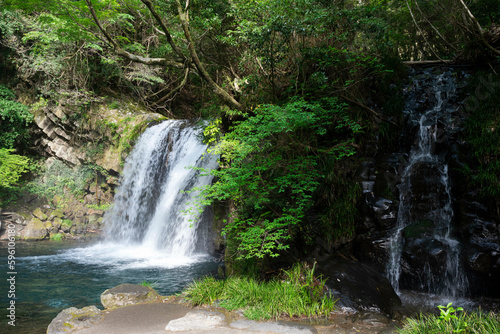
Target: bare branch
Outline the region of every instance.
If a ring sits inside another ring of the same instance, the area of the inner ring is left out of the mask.
[[[487,42],[485,35],[485,31],[481,26],[479,22],[472,13],[464,2],[463,0],[459,0],[462,5],[463,6],[465,11],[472,23],[476,28],[477,30],[476,35],[478,35],[484,45],[489,49],[495,53],[499,55],[500,55],[500,50],[497,49]]]
[[[107,32],[101,24],[98,19],[92,4],[90,0],[86,0],[87,5],[95,23],[106,38],[109,42],[115,49],[115,53],[132,61],[148,65],[161,65],[173,67],[178,68],[184,68],[184,64],[166,59],[167,58],[152,58],[135,55],[121,48],[116,42]]]
[[[158,23],[162,29],[164,34],[166,37],[168,42],[176,54],[180,56],[183,61],[186,59],[185,55],[179,50],[174,42],[170,33],[164,22],[160,16],[156,11],[151,1],[149,0],[141,0],[146,6]]]
[[[425,42],[430,48],[430,49],[435,56],[440,60],[442,60],[439,56],[435,51],[434,49],[427,39],[424,33],[421,29],[417,22],[411,9],[411,7],[408,0],[406,0],[406,3],[413,21],[416,27],[420,33],[423,38]]]
[[[222,98],[225,103],[229,106],[236,109],[243,109],[243,106],[232,96],[226,91],[216,84],[201,62],[199,58],[195,48],[195,44],[191,35],[189,24],[189,15],[188,11],[184,11],[180,2],[180,0],[176,0],[178,11],[179,16],[186,40],[187,40],[189,52],[197,70],[200,75],[208,84],[217,95]]]
[[[135,62],[141,63],[147,65],[160,65],[177,68],[181,69],[185,68],[184,64],[179,62],[169,60],[166,58],[156,58],[144,57],[137,55],[131,53],[121,48],[115,49],[115,53],[123,57]]]
[[[190,68],[186,68],[185,71],[183,79],[179,85],[168,93],[168,94],[156,101],[155,104],[159,104],[162,103],[173,96],[184,87],[187,81],[188,76]]]
[[[118,44],[114,41],[114,40],[107,32],[100,23],[100,21],[98,19],[93,6],[91,0],[86,0],[87,6],[88,7],[94,21],[100,30],[109,42],[110,43],[116,48],[119,48]]]
[[[446,40],[435,26],[429,21],[420,8],[420,7],[417,0],[415,3],[419,11],[424,19],[438,35],[445,43],[456,51],[458,51],[458,49],[453,45]]]

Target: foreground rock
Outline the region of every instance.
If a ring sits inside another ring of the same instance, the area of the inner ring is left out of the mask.
[[[103,316],[101,311],[95,306],[89,306],[81,309],[78,309],[74,307],[69,308],[62,311],[54,318],[48,327],[47,334],[55,334],[72,333],[82,329],[88,328],[92,326],[101,321]]]
[[[154,290],[150,287],[143,286],[139,285],[129,284],[122,284],[110,289],[104,291],[101,295],[101,302],[103,306],[107,309],[111,309],[124,306],[152,302],[160,299],[160,295]]]
[[[332,313],[328,319],[316,319],[308,323],[293,321],[256,321],[245,319],[240,312],[231,312],[219,307],[212,307],[208,309],[194,308],[184,304],[174,297],[162,297],[156,298],[156,302],[143,302],[153,295],[159,296],[152,288],[131,284],[123,284],[106,291],[101,295],[117,302],[105,305],[108,309],[101,311],[94,306],[78,309],[73,307],[62,311],[51,323],[47,331],[48,334],[74,333],[81,334],[149,334],[172,333],[201,334],[311,334],[344,334],[349,333],[382,334],[396,333],[395,322],[389,322],[383,315],[364,312],[355,315],[347,315],[340,313]],[[116,303],[121,304],[126,307],[115,307]]]
[[[225,320],[225,316],[223,314],[216,312],[212,312],[201,310],[196,310],[190,312],[183,317],[175,320],[171,320],[166,327],[165,330],[175,332],[190,330],[196,330],[209,329],[224,325]]]

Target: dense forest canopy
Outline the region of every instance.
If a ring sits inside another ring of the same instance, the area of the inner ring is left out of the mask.
[[[315,234],[323,234],[328,241],[351,237],[354,233],[355,205],[360,189],[353,177],[359,155],[371,138],[378,137],[390,142],[398,126],[402,101],[397,91],[402,72],[401,61],[438,61],[444,63],[486,64],[495,68],[500,54],[500,3],[495,0],[392,1],[388,0],[359,1],[289,0],[35,0],[17,1],[3,0],[0,15],[1,67],[10,77],[3,78],[0,98],[6,106],[2,111],[1,129],[25,129],[1,133],[0,154],[9,155],[9,159],[1,159],[0,172],[9,176],[1,187],[11,187],[28,163],[10,149],[17,148],[19,154],[29,151],[24,143],[26,124],[32,120],[22,104],[15,104],[12,91],[29,93],[25,102],[36,108],[47,105],[71,105],[83,107],[99,100],[99,95],[131,95],[151,110],[173,118],[207,117],[213,120],[205,132],[206,140],[221,158],[221,169],[212,172],[218,180],[203,192],[202,204],[225,201],[236,210],[227,222],[228,247],[240,258],[276,256],[290,245],[290,239],[311,244]],[[5,167],[18,173],[4,172]]]

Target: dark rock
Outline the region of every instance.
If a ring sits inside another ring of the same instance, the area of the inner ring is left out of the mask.
[[[331,257],[326,260],[317,263],[317,272],[323,275],[327,280],[327,285],[339,294],[334,294],[336,298],[340,298],[339,302],[341,306],[352,307],[359,310],[364,310],[374,308],[379,309],[386,314],[391,315],[401,306],[401,301],[386,277],[382,275],[379,271],[371,266],[355,261]]]
[[[466,255],[467,262],[466,262],[470,269],[484,274],[488,274],[493,268],[493,261],[491,254],[484,252],[479,251],[475,249],[467,249],[465,257]]]

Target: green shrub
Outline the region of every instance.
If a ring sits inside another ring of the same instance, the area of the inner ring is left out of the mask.
[[[28,125],[33,121],[33,115],[29,112],[29,108],[26,106],[13,100],[15,96],[11,90],[0,84],[0,148],[13,148],[17,141],[26,141],[29,133],[28,130]]]
[[[225,228],[226,238],[235,240],[238,259],[253,258],[275,257],[288,248],[293,235],[298,230],[307,212],[314,204],[313,195],[325,178],[320,167],[327,160],[338,161],[356,154],[355,136],[363,131],[362,127],[355,121],[345,105],[335,98],[328,98],[311,102],[298,97],[283,105],[262,105],[253,110],[251,114],[233,113],[244,120],[235,124],[231,131],[222,136],[215,129],[218,123],[213,123],[206,128],[205,140],[214,146],[211,152],[220,156],[221,169],[206,171],[216,177],[216,181],[211,185],[201,190],[202,196],[200,203],[205,205],[222,200],[232,200],[237,208],[237,214]]]
[[[154,287],[158,284],[154,282],[142,281],[139,285],[147,287],[155,288]]]
[[[22,174],[29,168],[29,159],[26,157],[13,154],[11,153],[15,150],[9,149],[0,148],[0,188],[7,188],[12,186],[17,183]]]
[[[59,195],[63,194],[68,190],[75,195],[82,195],[89,183],[95,180],[95,167],[92,165],[80,165],[74,168],[69,167],[61,161],[55,160],[42,170],[42,172],[34,180],[27,184],[27,190],[38,195],[50,198],[54,197],[54,195]]]
[[[53,234],[50,236],[50,240],[57,241],[61,241],[63,239],[63,235],[60,233],[55,233],[57,234]]]

